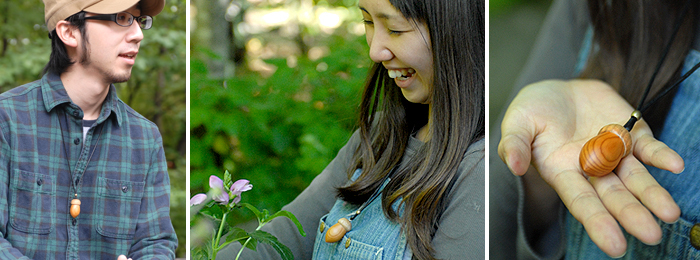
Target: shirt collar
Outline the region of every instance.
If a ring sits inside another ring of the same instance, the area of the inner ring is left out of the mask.
[[[78,105],[73,104],[65,89],[59,76],[53,72],[49,72],[42,77],[41,84],[42,95],[46,111],[49,112],[59,105],[67,103],[71,104],[76,107]],[[111,84],[110,83],[109,92],[104,101],[101,110],[100,115],[97,120],[98,123],[101,123],[112,115],[116,118],[118,125],[121,125],[122,117],[122,109],[119,109],[120,102],[116,93],[115,85]]]

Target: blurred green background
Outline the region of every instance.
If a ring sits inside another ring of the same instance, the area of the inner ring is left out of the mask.
[[[186,5],[185,0],[166,0],[164,10],[154,18],[154,27],[143,32],[144,36],[136,63],[132,71],[132,77],[128,82],[115,85],[121,99],[141,114],[158,125],[163,138],[171,184],[171,218],[179,239],[179,245],[176,253],[178,258],[185,257],[186,246],[186,177],[185,160],[186,128],[185,123],[186,101]],[[44,21],[44,6],[42,1],[38,0],[23,1],[19,0],[0,1],[0,93],[41,78],[41,71],[48,61],[50,52],[50,41]]]
[[[275,212],[295,198],[334,157],[356,128],[357,113],[363,84],[370,64],[361,16],[356,0],[252,0],[215,1],[191,0],[191,16],[191,106],[190,183],[191,195],[209,191],[209,175],[223,176],[225,169],[232,173],[234,179],[249,179],[254,189],[243,194],[242,201]],[[232,226],[255,218],[246,210],[240,210],[227,220]],[[192,232],[192,246],[200,245],[202,239],[210,238],[212,229],[205,228],[203,232]],[[201,222],[201,215],[195,215],[190,222],[194,225]]]
[[[497,122],[499,116],[508,104],[506,104],[519,74],[529,55],[535,39],[552,0],[489,0],[489,40],[489,124],[491,128],[500,127],[500,122]]]

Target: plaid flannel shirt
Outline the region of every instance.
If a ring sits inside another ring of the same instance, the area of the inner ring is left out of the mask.
[[[177,240],[169,215],[169,199],[170,187],[161,136],[156,126],[122,102],[117,96],[113,84],[102,106],[99,117],[84,139],[82,129],[83,111],[68,97],[59,76],[49,73],[40,80],[15,88],[0,95],[0,259],[115,259],[121,254],[136,259],[173,259]],[[82,203],[79,216],[75,219],[69,215],[70,202],[74,195],[71,182],[77,183],[77,194]]]

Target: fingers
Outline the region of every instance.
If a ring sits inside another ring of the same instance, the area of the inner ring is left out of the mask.
[[[521,176],[526,172],[530,164],[531,158],[531,145],[534,139],[535,134],[535,130],[528,128],[528,124],[522,122],[528,120],[515,120],[513,113],[507,113],[502,123],[502,133],[500,142],[498,148],[498,153],[501,158],[509,168],[513,174]]]
[[[684,161],[679,155],[665,144],[655,139],[652,135],[646,133],[636,137],[637,140],[633,149],[634,155],[646,164],[675,173],[681,173],[684,169]]]
[[[568,170],[556,174],[549,179],[549,182],[559,195],[562,201],[567,207],[572,215],[583,225],[592,241],[604,252],[609,255],[614,257],[623,255],[626,250],[626,241],[623,234],[616,221],[603,204],[596,191],[580,172],[573,170]]]
[[[498,147],[498,152],[500,157],[506,164],[512,173],[521,177],[526,172],[529,166],[531,158],[531,155],[529,143],[518,136],[511,134],[502,137]]]
[[[644,243],[651,245],[658,244],[662,238],[662,232],[651,212],[665,222],[674,222],[680,217],[680,210],[668,192],[656,182],[646,169],[636,158],[629,156],[622,160],[616,174],[612,174],[602,177],[592,177],[588,180],[592,186],[586,186],[587,181],[576,171],[567,171],[556,175],[550,179],[552,184],[571,213],[577,220],[583,224],[592,241],[604,252],[612,257],[624,255],[626,248],[626,242],[622,233],[617,224],[621,225],[626,231]],[[568,188],[558,186],[568,184]]]
[[[659,243],[662,236],[660,228],[655,220],[648,210],[637,200],[617,176],[612,174],[601,177],[591,177],[590,180],[606,208],[627,232],[637,238],[645,244],[654,245]]]
[[[680,216],[680,209],[671,196],[664,188],[660,186],[643,165],[634,157],[628,156],[621,161],[617,171],[617,175],[622,182],[630,192],[636,196],[651,212],[664,222],[671,223],[677,221]]]
[[[124,255],[119,255],[117,260],[127,260],[127,257]]]

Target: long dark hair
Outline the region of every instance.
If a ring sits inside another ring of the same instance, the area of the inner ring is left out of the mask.
[[[42,74],[50,72],[59,75],[66,71],[71,65],[75,63],[69,56],[62,40],[58,37],[55,29],[49,33],[49,37],[51,40],[51,52],[49,61],[43,70]],[[83,11],[72,15],[65,19],[78,29],[81,35],[82,49],[83,53],[87,53],[87,46],[88,42],[87,38],[85,22],[84,18],[85,12]]]
[[[485,31],[484,0],[459,0],[389,0],[392,5],[410,21],[426,23],[430,36],[434,75],[431,92],[432,116],[429,140],[403,168],[397,169],[382,193],[382,206],[387,218],[400,222],[414,257],[420,259],[434,259],[431,241],[446,205],[449,186],[457,176],[457,169],[469,145],[483,138],[485,129],[484,75],[485,61]],[[412,133],[429,122],[428,106],[407,101],[381,64],[374,64],[370,71],[362,98],[359,121],[361,142],[354,156],[354,164],[348,171],[348,175],[358,168],[364,169],[361,176],[349,186],[338,188],[339,197],[352,204],[362,204],[377,190],[390,173],[400,162]],[[402,217],[390,206],[401,198],[404,211]]]
[[[686,0],[652,0],[648,1],[636,0],[623,1],[589,0],[588,6],[594,31],[594,42],[595,46],[581,75],[585,78],[595,78],[607,82],[614,88],[633,106],[637,106],[663,52],[676,24],[676,19],[682,15]],[[692,44],[696,28],[698,11],[698,1],[690,0],[690,4],[669,52],[655,79],[650,93],[650,97],[679,76],[683,62]],[[656,134],[661,128],[673,95],[667,95],[662,102],[643,115]]]

